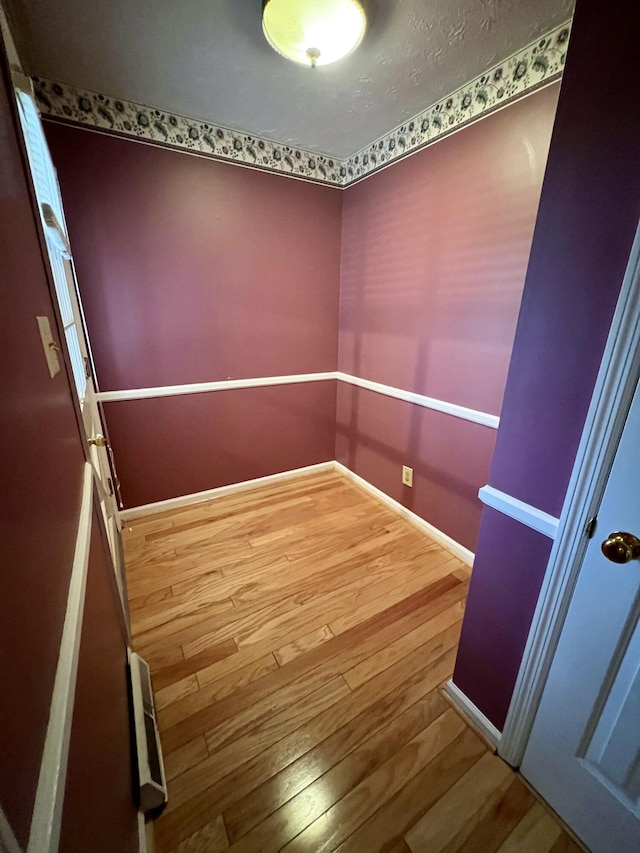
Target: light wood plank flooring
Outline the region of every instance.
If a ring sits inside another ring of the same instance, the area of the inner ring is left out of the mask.
[[[459,851],[557,853],[579,849],[504,762],[492,754],[444,700],[439,688],[452,672],[469,577],[468,567],[341,475],[329,471],[135,521],[124,533],[134,647],[151,663],[169,788],[169,805],[154,827],[157,853],[237,851],[376,853]]]

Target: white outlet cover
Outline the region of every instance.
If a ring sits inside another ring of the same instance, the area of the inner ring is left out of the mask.
[[[407,466],[403,466],[402,471],[402,480],[403,484],[411,488],[413,484],[413,469]]]
[[[58,346],[54,340],[52,334],[49,318],[45,316],[36,316],[38,326],[45,356],[51,378],[54,378],[60,370],[60,364],[58,356]]]

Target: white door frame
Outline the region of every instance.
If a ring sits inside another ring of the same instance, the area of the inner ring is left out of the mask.
[[[553,545],[500,742],[498,751],[502,758],[516,768],[521,763],[588,543],[585,527],[589,520],[596,517],[640,372],[640,227],[639,223],[600,367]]]

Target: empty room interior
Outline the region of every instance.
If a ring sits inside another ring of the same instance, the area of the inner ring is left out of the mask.
[[[640,849],[640,390],[640,94],[637,83],[638,19],[632,4],[576,0],[323,0],[95,0],[1,0],[0,233],[4,613],[0,635],[0,852],[5,853],[217,853],[221,851],[309,853],[629,853]]]

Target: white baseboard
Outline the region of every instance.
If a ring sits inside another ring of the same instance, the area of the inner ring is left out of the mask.
[[[493,748],[497,749],[501,738],[501,733],[475,705],[454,683],[451,679],[444,686],[444,691],[451,702],[472,725],[489,742]]]
[[[336,461],[334,464],[337,470],[341,472],[417,527],[444,548],[452,553],[467,565],[473,566],[474,553],[395,500],[341,463]]]
[[[148,515],[186,507],[190,505],[233,494],[261,486],[267,485],[313,473],[334,469],[335,464],[334,460],[302,467],[275,474],[249,480],[183,496],[127,509],[120,512],[120,517],[124,522]]]
[[[120,513],[121,520],[125,522],[152,514],[186,507],[194,504],[260,487],[322,471],[335,470],[346,476],[414,525],[440,545],[452,553],[467,565],[473,566],[474,553],[374,486],[339,462],[333,460],[287,471],[183,496],[127,509]]]

